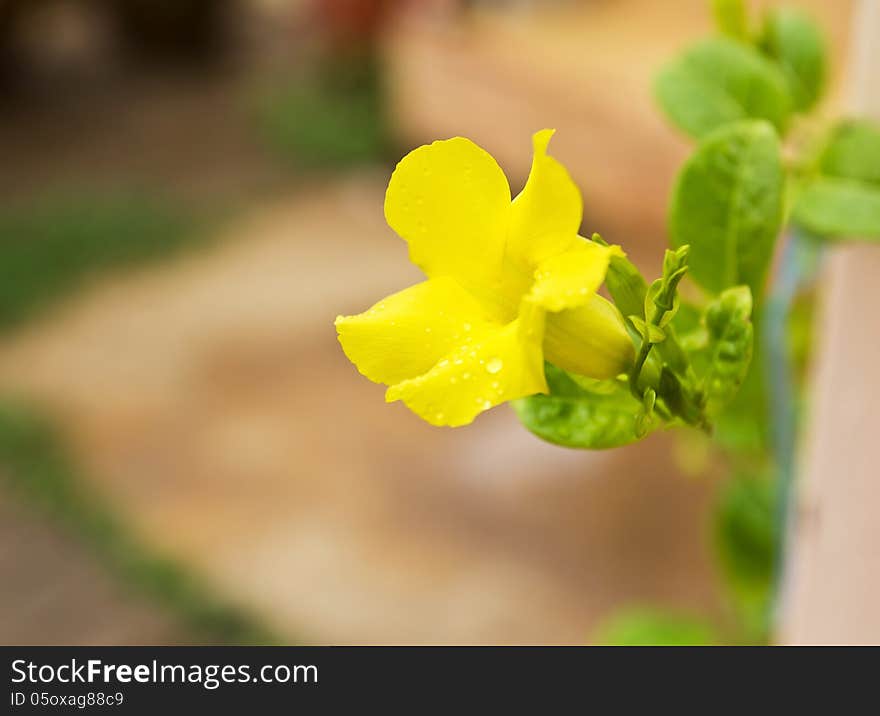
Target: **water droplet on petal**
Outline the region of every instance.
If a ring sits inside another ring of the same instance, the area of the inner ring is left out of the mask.
[[[486,366],[486,370],[491,374],[496,374],[500,372],[503,368],[503,361],[499,358],[496,357],[489,360]]]

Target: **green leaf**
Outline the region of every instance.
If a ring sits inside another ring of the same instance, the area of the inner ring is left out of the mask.
[[[751,322],[752,298],[750,290],[745,285],[725,291],[706,308],[705,323],[708,334],[708,356],[707,369],[703,377],[708,414],[716,414],[733,399],[739,390],[747,375],[752,356],[754,336],[753,326]]]
[[[847,120],[837,125],[831,133],[817,163],[820,174],[804,183],[797,193],[792,215],[793,221],[813,233],[823,237],[880,238],[880,127],[870,122],[861,120]]]
[[[697,283],[714,293],[739,284],[747,284],[756,296],[760,294],[783,218],[784,176],[778,137],[770,124],[760,121],[744,121],[722,128],[705,139],[681,170],[673,192],[670,210],[670,235],[673,246],[690,245],[690,274]]]
[[[723,575],[733,594],[737,607],[749,630],[758,639],[766,635],[768,610],[775,574],[776,496],[774,482],[765,475],[738,474],[724,486],[719,495],[713,518],[713,543]]]
[[[791,98],[785,76],[779,68],[754,48],[726,38],[715,38],[694,46],[662,70],[655,83],[655,93],[659,103],[672,122],[686,133],[700,139],[723,125],[750,118],[767,120],[781,132],[785,130],[791,111]]]
[[[819,169],[822,174],[831,177],[844,178],[880,184],[880,127],[868,121],[858,120],[846,120],[837,125],[833,130],[819,159]]]
[[[713,417],[714,430],[713,439],[724,451],[736,454],[738,459],[762,462],[771,449],[771,427],[768,414],[769,388],[766,372],[766,348],[763,344],[762,317],[760,307],[756,306],[753,311],[752,321],[754,336],[751,366],[743,383],[736,395],[720,414]],[[694,361],[699,359],[696,355],[692,354]],[[706,372],[697,368],[701,374]]]
[[[768,12],[759,41],[761,48],[780,65],[789,86],[795,110],[806,111],[815,105],[824,90],[827,76],[827,53],[825,41],[820,29],[808,15],[794,8],[776,8]]]
[[[792,215],[794,222],[818,236],[880,239],[880,186],[850,179],[821,177],[807,183],[798,193]]]
[[[525,427],[539,437],[549,442],[568,447],[588,449],[602,449],[622,446],[636,441],[650,430],[658,426],[660,421],[652,420],[649,425],[644,424],[643,407],[630,393],[626,384],[616,381],[595,381],[570,374],[550,364],[545,367],[550,394],[531,396],[514,402],[514,408]]]
[[[764,590],[769,587],[774,575],[775,499],[774,486],[772,481],[762,476],[737,475],[725,487],[721,493],[716,509],[715,531],[715,544],[725,573],[732,582],[758,590]]]
[[[716,26],[721,33],[738,40],[746,40],[748,36],[748,21],[746,4],[744,0],[713,0],[713,14]]]
[[[701,350],[707,346],[708,334],[703,323],[703,313],[696,305],[685,302],[681,302],[679,310],[676,314],[672,324],[682,348],[689,352]]]
[[[647,607],[631,607],[619,611],[606,620],[597,630],[594,643],[607,646],[708,646],[720,643],[713,627],[703,620],[686,614]]]

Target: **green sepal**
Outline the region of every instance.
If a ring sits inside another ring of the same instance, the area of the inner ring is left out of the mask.
[[[639,271],[627,258],[614,254],[611,257],[606,275],[605,284],[614,303],[623,315],[639,314],[643,309],[647,284]],[[593,234],[592,240],[604,246],[608,245],[599,234]]]

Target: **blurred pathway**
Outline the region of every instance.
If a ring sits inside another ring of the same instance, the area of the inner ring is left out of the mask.
[[[188,631],[151,602],[131,594],[65,532],[41,517],[23,509],[20,502],[0,492],[0,573],[4,587],[0,592],[0,643],[5,645],[26,644],[81,644],[114,645],[187,643]]]
[[[356,311],[418,279],[402,244],[385,226],[381,213],[384,176],[361,176],[265,208],[231,230],[227,243],[162,268],[107,280],[0,345],[0,389],[35,398],[66,427],[83,470],[147,542],[198,570],[220,591],[254,608],[291,638],[323,643],[514,642],[583,643],[600,616],[631,600],[710,610],[716,608],[703,525],[710,486],[673,475],[668,440],[660,435],[634,448],[605,453],[580,453],[546,445],[521,430],[509,408],[497,409],[466,430],[437,430],[417,420],[399,404],[384,405],[382,388],[363,380],[338,349],[332,324],[335,314]],[[31,559],[39,564],[48,557],[35,548]]]

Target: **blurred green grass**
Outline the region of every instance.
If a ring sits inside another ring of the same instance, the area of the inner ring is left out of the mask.
[[[181,205],[150,192],[117,190],[109,193],[57,192],[0,208],[0,331],[13,328],[81,286],[87,280],[101,273],[159,259],[206,239],[205,220]]]
[[[282,80],[263,90],[254,104],[253,116],[257,134],[267,149],[277,158],[295,168],[309,170],[335,170],[382,161],[387,158],[390,144],[378,71],[371,60],[365,58],[361,65],[347,64],[324,68],[307,77]]]
[[[185,248],[205,243],[213,221],[202,214],[148,191],[115,191],[107,193],[57,192],[0,208],[0,330],[11,330],[75,292],[92,278],[175,255]],[[276,634],[240,607],[226,603],[184,566],[156,554],[133,537],[123,518],[91,490],[69,455],[59,430],[35,407],[22,400],[0,399],[0,481],[23,503],[60,524],[128,588],[176,616],[188,637],[197,642],[237,644],[278,644]]]
[[[70,457],[59,432],[52,423],[23,401],[0,399],[0,479],[13,494],[73,534],[109,571],[135,593],[147,598],[176,617],[184,631],[182,637],[200,643],[239,644],[278,644],[280,640],[266,625],[242,608],[218,598],[198,577],[174,561],[154,554],[133,537],[121,518],[86,484]]]

